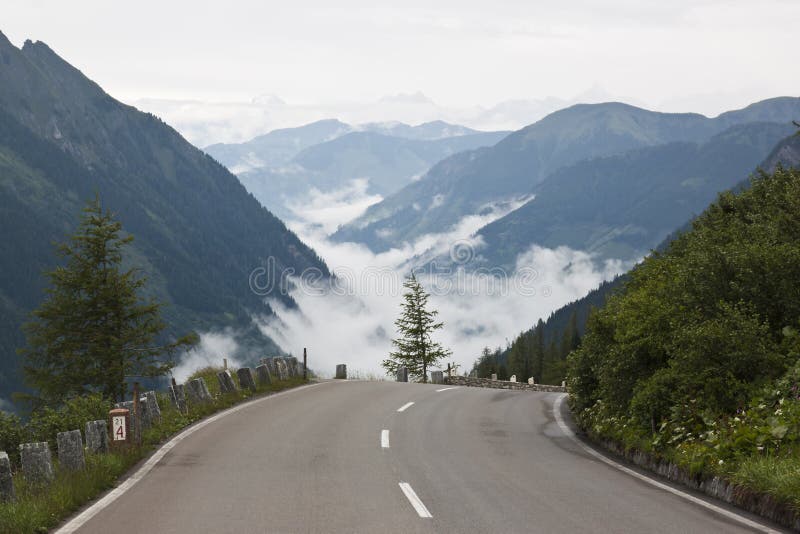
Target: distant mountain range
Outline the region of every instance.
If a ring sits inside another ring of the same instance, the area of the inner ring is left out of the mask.
[[[585,160],[558,170],[535,188],[535,198],[513,212],[481,229],[477,234],[485,245],[478,253],[493,265],[512,269],[517,255],[535,244],[552,248],[563,246],[592,253],[603,259],[615,258],[629,260],[640,258],[690,217],[703,211],[719,192],[733,187],[753,171],[778,142],[794,131],[792,124],[751,123],[734,126],[702,143],[677,142],[629,151],[620,155]]]
[[[295,128],[277,130],[242,144],[218,144],[207,147],[206,151],[239,175],[241,181],[251,193],[272,211],[284,217],[293,216],[287,206],[304,200],[312,188],[327,193],[345,187],[353,180],[364,180],[367,184],[364,193],[383,196],[393,193],[423,174],[435,163],[453,154],[479,147],[494,145],[509,132],[479,132],[464,127],[436,121],[413,126],[397,122],[368,124],[353,126],[332,119],[317,122]]]
[[[538,197],[480,232],[488,247],[482,254],[487,263],[507,265],[530,244],[568,245],[595,251],[603,255],[632,259],[654,245],[678,224],[706,205],[717,191],[731,186],[767,155],[777,141],[789,133],[792,118],[800,117],[800,99],[786,97],[763,101],[712,119],[696,114],[662,114],[619,103],[577,105],[554,113],[536,123],[511,134],[492,147],[460,153],[437,163],[425,176],[369,208],[364,215],[344,226],[331,237],[339,242],[352,241],[363,243],[375,251],[383,251],[425,234],[449,229],[465,216],[479,213],[491,203],[532,194]],[[668,208],[649,213],[661,198]],[[646,220],[621,220],[637,214]],[[752,128],[738,129],[734,126],[752,124]],[[641,150],[650,147],[662,147],[654,151]]]
[[[85,202],[99,193],[104,206],[116,213],[125,230],[136,237],[124,262],[142,268],[150,280],[150,292],[168,305],[164,313],[172,334],[228,329],[241,334],[250,356],[263,355],[278,348],[252,324],[252,316],[272,312],[248,285],[251,272],[274,261],[275,273],[291,267],[296,273],[310,267],[329,273],[320,258],[252,197],[231,172],[190,144],[160,119],[118,102],[42,43],[28,41],[19,50],[0,33],[0,274],[0,397],[6,397],[21,386],[16,349],[24,343],[19,326],[43,299],[46,281],[41,272],[55,268],[60,260],[54,255],[53,242],[66,240],[75,227]],[[276,284],[271,295],[293,305]]]

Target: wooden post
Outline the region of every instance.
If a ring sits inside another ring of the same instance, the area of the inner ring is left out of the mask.
[[[226,370],[228,369],[228,365],[227,358],[223,358],[223,369]]]
[[[141,412],[139,407],[140,403],[139,394],[139,382],[133,382],[133,413],[132,417],[133,421],[133,440],[136,445],[141,445]]]
[[[307,379],[307,351],[305,347],[304,346],[303,359],[303,380],[306,381]]]

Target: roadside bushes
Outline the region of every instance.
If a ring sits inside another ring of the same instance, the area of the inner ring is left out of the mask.
[[[758,458],[794,462],[800,453],[800,403],[797,390],[800,377],[800,250],[800,171],[777,169],[773,175],[760,174],[751,180],[751,186],[744,191],[723,193],[692,225],[692,229],[674,240],[662,253],[654,253],[632,271],[624,288],[591,316],[582,346],[569,357],[569,381],[572,405],[581,426],[593,435],[619,440],[627,446],[659,453],[695,471],[706,470],[725,473],[735,478],[739,468],[763,474],[772,471]]]

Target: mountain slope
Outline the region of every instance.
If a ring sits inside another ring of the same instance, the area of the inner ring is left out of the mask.
[[[559,168],[587,159],[624,153],[629,150],[679,141],[695,142],[705,140],[733,125],[784,116],[786,124],[793,115],[782,115],[791,112],[800,115],[800,99],[787,97],[770,100],[712,119],[696,114],[676,114],[658,113],[619,103],[578,105],[553,113],[538,122],[511,134],[493,147],[455,155],[437,164],[422,178],[368,209],[363,216],[345,226],[332,237],[336,240],[361,242],[378,251],[453,225],[464,216],[478,212],[489,203],[525,195]]]
[[[632,260],[643,256],[681,224],[704,209],[719,192],[733,187],[743,179],[767,156],[776,144],[795,130],[792,126],[773,123],[756,123],[735,126],[703,143],[674,143],[631,151],[621,155],[588,160],[560,169],[533,190],[536,197],[515,211],[481,229],[477,234],[487,245],[479,251],[489,264],[513,268],[516,256],[534,244],[548,247],[565,246],[594,253],[600,257]]]
[[[83,204],[96,193],[136,238],[125,262],[141,267],[150,278],[153,293],[168,304],[166,316],[173,332],[219,330],[229,327],[242,334],[255,351],[276,350],[274,343],[260,335],[250,320],[253,314],[271,312],[248,285],[252,270],[272,263],[274,270],[317,268],[327,275],[327,269],[318,256],[254,199],[230,172],[188,142],[157,118],[116,101],[42,43],[27,42],[18,50],[0,33],[0,220],[0,242],[4,250],[0,282],[0,315],[8,319],[0,331],[0,356],[4,375],[0,380],[0,397],[20,387],[15,351],[21,340],[18,330],[22,318],[43,299],[41,271],[57,266],[51,242],[64,240],[75,226]],[[270,293],[291,305],[276,284]]]

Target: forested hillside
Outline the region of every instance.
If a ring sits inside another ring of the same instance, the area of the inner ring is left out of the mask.
[[[627,274],[603,283],[584,297],[566,305],[552,313],[545,321],[541,320],[530,329],[518,335],[506,349],[492,352],[492,358],[486,358],[488,364],[481,368],[481,376],[488,376],[492,371],[487,371],[491,366],[509,375],[514,373],[519,376],[531,366],[541,374],[533,374],[538,382],[551,383],[559,383],[566,374],[566,358],[571,350],[563,339],[573,339],[573,332],[577,332],[580,341],[586,330],[586,324],[592,310],[602,308],[609,296],[622,290],[629,278]],[[800,136],[792,135],[782,140],[758,167],[772,173],[779,164],[788,168],[800,166]],[[687,221],[653,249],[662,254],[674,239],[691,229],[691,221]],[[745,190],[751,184],[748,178],[732,187],[733,191]],[[539,339],[543,335],[545,351],[538,350],[541,345]]]
[[[569,356],[569,382],[572,406],[581,425],[593,435],[621,440],[626,446],[658,452],[696,471],[717,472],[756,487],[766,482],[778,497],[797,499],[792,481],[780,479],[779,473],[797,469],[796,449],[800,438],[800,213],[800,170],[779,168],[772,174],[755,175],[749,188],[724,194],[693,222],[691,230],[677,237],[662,253],[654,253],[631,271],[624,288],[591,316],[580,348]]]
[[[230,172],[193,146],[157,118],[115,100],[41,42],[28,42],[19,50],[0,33],[0,241],[0,315],[4,321],[0,334],[0,397],[5,397],[21,387],[16,349],[23,343],[18,328],[30,310],[41,301],[44,281],[41,273],[58,265],[51,243],[64,240],[73,230],[85,201],[99,194],[104,206],[116,213],[124,229],[136,237],[126,263],[141,268],[150,279],[156,297],[168,304],[164,315],[173,332],[220,330],[229,327],[260,352],[277,348],[252,325],[252,314],[271,312],[249,286],[249,273],[273,259],[276,273],[288,267],[298,272],[312,266],[327,275],[327,269],[318,256],[254,199]],[[291,305],[276,283],[271,294]]]

